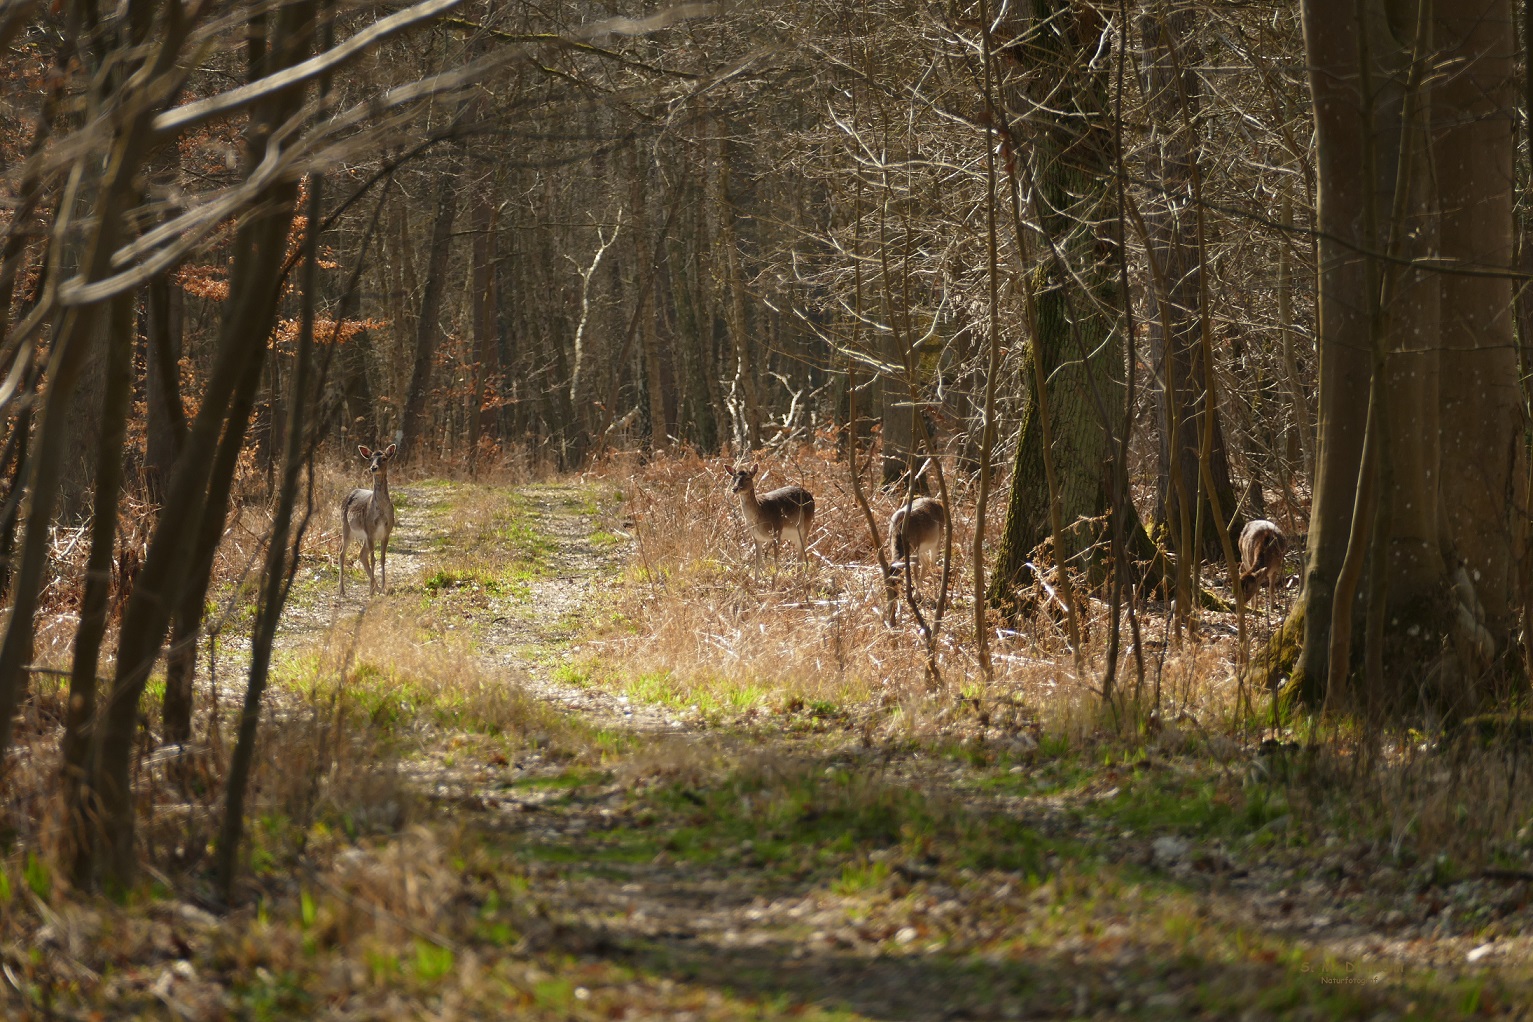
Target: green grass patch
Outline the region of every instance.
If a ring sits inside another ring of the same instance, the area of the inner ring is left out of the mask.
[[[605,783],[610,780],[610,774],[599,770],[578,768],[562,771],[557,774],[519,778],[506,787],[513,790],[564,789],[573,790],[597,784]]]
[[[856,770],[825,769],[806,764],[780,771],[738,770],[717,785],[701,788],[675,783],[650,792],[648,801],[659,812],[634,840],[641,846],[655,843],[657,832],[666,851],[678,858],[702,862],[744,853],[771,869],[801,876],[837,877],[847,887],[876,883],[881,867],[867,864],[868,852],[895,849],[912,858],[959,867],[1013,869],[1029,875],[1042,872],[1050,846],[1024,822],[1008,815],[979,812],[903,785],[890,785]]]
[[[1117,794],[1104,793],[1089,803],[1091,812],[1121,827],[1143,833],[1172,832],[1192,837],[1229,837],[1250,832],[1288,811],[1285,800],[1261,789],[1246,791],[1222,776],[1209,776],[1162,770],[1136,770],[1117,782]]]
[[[884,860],[848,864],[843,868],[840,877],[831,885],[834,891],[843,896],[855,896],[877,889],[887,881],[891,871],[889,864]]]
[[[448,656],[437,665],[428,658],[409,666],[389,658],[386,651],[376,659],[368,652],[359,652],[346,667],[344,677],[336,677],[323,653],[291,654],[283,657],[273,675],[273,684],[320,704],[333,701],[338,712],[388,738],[417,740],[422,722],[444,729],[494,737],[510,734],[532,741],[554,723],[568,727],[538,703],[530,702],[505,680],[480,674]]]
[[[438,568],[424,578],[423,587],[428,595],[434,597],[446,592],[461,590],[511,598],[523,602],[531,598],[531,587],[524,581],[514,577],[499,576],[485,569],[458,566]]]
[[[552,556],[558,548],[557,541],[539,530],[536,520],[517,516],[498,520],[494,528],[494,539],[503,545],[505,552],[516,566],[524,572],[544,573],[552,566]]]
[[[582,687],[589,686],[592,682],[594,665],[588,662],[580,663],[563,663],[554,667],[551,673],[554,680],[561,684]]]
[[[673,710],[695,712],[709,720],[715,721],[737,715],[747,710],[768,705],[774,697],[774,690],[755,682],[741,682],[717,676],[683,681],[666,669],[614,678],[609,686],[638,701],[663,706]],[[589,671],[586,676],[588,683],[591,676]]]
[[[1017,772],[987,773],[973,782],[976,789],[1038,797],[1066,797],[1078,801],[1082,814],[1111,822],[1116,828],[1143,834],[1171,833],[1194,838],[1228,838],[1247,834],[1290,811],[1282,787],[1255,785],[1242,787],[1237,778],[1209,763],[1158,760],[1153,763],[1141,750],[1130,749],[1106,762],[1079,751],[1054,760],[1045,757],[1041,748]],[[965,758],[979,766],[989,765],[988,755],[956,746],[943,749],[950,757]]]

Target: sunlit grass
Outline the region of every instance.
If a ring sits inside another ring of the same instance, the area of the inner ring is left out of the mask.
[[[651,459],[621,478],[634,542],[614,601],[623,629],[586,623],[584,682],[730,724],[768,707],[826,704],[852,713],[889,739],[941,740],[944,733],[973,731],[975,718],[954,710],[954,703],[976,707],[992,729],[1058,733],[1068,741],[1109,729],[1126,734],[1170,705],[1220,729],[1237,728],[1240,694],[1227,667],[1235,647],[1227,638],[1184,646],[1149,662],[1142,680],[1127,649],[1121,651],[1119,685],[1134,697],[1108,712],[1098,697],[1107,607],[1091,602],[1081,615],[1095,638],[1084,655],[1088,676],[1076,678],[1061,622],[1043,612],[1006,631],[992,615],[988,621],[993,669],[987,677],[979,663],[975,639],[971,566],[973,514],[961,479],[953,479],[954,529],[949,604],[930,653],[909,609],[901,602],[898,625],[890,628],[872,538],[852,495],[846,466],[821,449],[802,446],[762,459],[768,487],[797,482],[816,494],[818,511],[807,572],[793,555],[758,566],[735,499],[714,466],[694,457]],[[899,502],[869,482],[875,518],[882,524]],[[926,621],[932,622],[939,580],[931,576],[917,590]],[[1002,520],[1001,494],[990,509],[992,524]]]
[[[310,703],[333,703],[341,713],[355,717],[383,735],[420,741],[422,727],[525,740],[532,735],[569,753],[585,748],[584,734],[574,722],[524,692],[516,676],[486,669],[477,659],[469,639],[442,632],[423,623],[384,612],[337,624],[334,630],[303,649],[283,657],[273,678],[276,685]]]

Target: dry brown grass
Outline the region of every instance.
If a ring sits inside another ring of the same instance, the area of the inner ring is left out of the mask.
[[[497,755],[531,745],[556,758],[572,758],[591,749],[588,734],[477,661],[468,638],[419,608],[419,594],[374,600],[362,616],[339,620],[276,659],[251,794],[257,859],[274,862],[303,848],[316,822],[357,833],[394,829],[410,816],[412,775],[441,765],[400,766],[449,732],[462,732]],[[214,564],[208,629],[217,634],[212,655],[205,642],[198,659],[197,743],[187,750],[158,750],[149,736],[160,732],[162,677],[157,671],[141,704],[146,735],[136,767],[143,809],[140,835],[150,869],[174,871],[197,867],[204,859],[221,810],[223,777],[244,685],[251,598],[262,564],[272,517],[263,476],[246,465]],[[8,794],[0,808],[0,829],[13,845],[54,860],[63,840],[59,806],[59,748],[88,537],[82,527],[59,527],[53,538],[53,558],[39,613],[33,689],[21,708],[6,777]],[[318,576],[312,590],[328,594],[334,591],[340,501],[351,488],[369,483],[365,471],[341,458],[317,464],[311,499],[301,498],[299,512],[313,508],[301,547],[305,570]],[[477,512],[488,512],[495,493],[532,474],[532,466],[514,460],[481,468]],[[128,501],[121,525],[121,547],[141,551],[152,525],[152,508]],[[478,543],[472,561],[481,570],[503,572],[510,555],[492,543]],[[111,678],[117,622],[114,613],[98,674]],[[423,472],[392,472],[391,486],[406,486]],[[114,602],[124,596],[114,577]],[[353,582],[366,583],[353,563]]]
[[[959,695],[993,708],[1024,703],[1032,720],[1046,718],[1071,731],[1094,730],[1104,722],[1098,694],[1107,637],[1107,606],[1094,600],[1087,608],[1089,678],[1075,677],[1061,619],[1043,611],[1010,631],[990,616],[995,674],[984,679],[974,649],[972,551],[975,515],[967,482],[950,475],[954,527],[949,607],[934,645],[940,684],[929,684],[925,643],[903,601],[897,627],[885,625],[883,589],[871,537],[854,498],[845,464],[823,447],[804,446],[762,460],[761,490],[794,482],[816,495],[817,514],[808,572],[790,551],[776,570],[769,557],[759,570],[720,460],[686,455],[623,463],[606,476],[622,486],[636,541],[621,609],[628,628],[602,637],[588,667],[598,682],[717,718],[749,717],[763,710],[815,704],[874,715],[897,730],[950,715]],[[1228,716],[1237,699],[1230,668],[1235,644],[1223,638],[1169,650],[1162,619],[1144,617],[1148,672],[1136,702],[1163,715]],[[904,496],[872,489],[873,510],[881,530]],[[1138,686],[1125,625],[1119,685]],[[1002,528],[1005,494],[1001,491],[988,511],[991,538]],[[933,574],[922,585],[922,609],[930,620],[939,580]]]
[[[647,461],[617,455],[593,476],[622,490],[636,543],[610,607],[620,621],[585,639],[587,680],[746,729],[661,736],[616,747],[482,659],[464,590],[426,600],[419,584],[367,601],[365,612],[331,612],[338,500],[364,474],[339,461],[321,471],[296,614],[308,614],[309,635],[289,640],[275,666],[250,806],[250,855],[241,905],[220,921],[191,907],[219,809],[236,699],[244,685],[235,612],[214,679],[202,658],[197,748],[174,754],[145,743],[138,767],[145,862],[164,890],[126,907],[64,896],[48,875],[59,841],[55,811],[63,680],[42,674],[26,707],[0,824],[12,843],[0,866],[13,899],[0,906],[0,950],[20,981],[130,1013],[298,1017],[321,1003],[336,1017],[425,1016],[449,1000],[466,1016],[570,1017],[583,947],[547,919],[564,881],[499,846],[494,826],[476,830],[439,811],[505,780],[505,758],[529,753],[598,778],[604,801],[620,791],[643,817],[681,789],[687,825],[710,827],[734,846],[776,801],[838,811],[872,802],[958,821],[940,839],[964,852],[1007,847],[1042,801],[1073,806],[1087,822],[1074,836],[1103,852],[1082,869],[1091,890],[1128,845],[1168,832],[1227,849],[1264,884],[1355,869],[1408,909],[1489,866],[1512,876],[1533,868],[1533,766],[1515,744],[1445,746],[1433,736],[1325,730],[1317,754],[1295,754],[1260,780],[1246,778],[1268,709],[1236,686],[1230,621],[1210,614],[1198,639],[1174,645],[1161,615],[1143,615],[1144,688],[1114,712],[1098,696],[1107,631],[1105,606],[1089,605],[1088,678],[1077,678],[1059,623],[1045,613],[996,639],[996,675],[983,679],[974,658],[968,553],[974,515],[964,493],[955,494],[955,600],[935,649],[942,682],[928,687],[925,650],[906,610],[897,629],[886,628],[872,547],[840,462],[808,447],[768,459],[766,487],[801,482],[820,502],[813,568],[758,569],[718,463],[686,455]],[[421,556],[421,569],[510,578],[521,561],[494,524],[519,499],[497,484],[438,487],[411,479],[451,535]],[[841,794],[815,746],[791,738],[797,730],[827,731],[838,748],[850,738],[900,746],[897,772],[853,779]],[[224,595],[258,562],[267,510],[252,503],[238,508],[217,563]],[[589,1002],[664,1018],[680,1010],[669,982],[626,973]],[[1178,928],[1209,934],[1200,893],[1163,898],[1134,877],[1147,919],[1175,911]],[[978,780],[1006,786],[995,830],[969,831]],[[1018,917],[1003,924],[1051,946],[1082,928],[1077,914],[1050,931]],[[727,820],[741,777],[766,794]],[[1131,694],[1138,684],[1125,629],[1120,684]],[[55,599],[58,635],[70,635],[67,598]],[[148,734],[158,732],[158,696],[144,701]],[[1489,922],[1482,939],[1511,934],[1514,922]],[[1248,953],[1210,936],[1209,955]],[[883,494],[874,509],[884,525],[896,499]],[[1293,818],[1281,830],[1261,826],[1279,813]],[[67,667],[67,641],[51,647]],[[1305,738],[1305,720],[1282,735]]]
[[[953,601],[936,645],[941,685],[928,688],[922,639],[905,609],[898,628],[886,628],[873,545],[850,490],[846,466],[823,449],[804,447],[763,459],[763,489],[796,482],[815,493],[818,507],[811,569],[803,573],[791,553],[776,572],[769,562],[759,570],[720,460],[687,455],[621,463],[606,476],[623,487],[636,541],[620,606],[626,628],[602,634],[584,668],[592,681],[725,723],[760,725],[801,709],[868,738],[960,739],[994,743],[1023,730],[1086,756],[1137,757],[1140,750],[1193,757],[1242,776],[1260,738],[1305,739],[1314,723],[1303,717],[1274,720],[1269,694],[1241,689],[1233,614],[1204,613],[1197,637],[1176,642],[1164,612],[1141,610],[1142,678],[1124,624],[1116,706],[1105,707],[1100,695],[1110,615],[1101,600],[1090,600],[1085,613],[1087,678],[1076,678],[1060,621],[1044,612],[995,637],[993,678],[983,678],[974,653],[970,560],[974,515],[961,485],[955,485]],[[1320,753],[1288,776],[1293,807],[1334,831],[1361,831],[1390,848],[1434,848],[1465,869],[1533,852],[1533,759],[1505,745],[1461,748],[1447,756],[1435,737],[1398,730],[1373,735],[1345,728],[1325,731]],[[670,752],[643,760],[659,771],[706,772],[712,754]],[[882,528],[900,497],[874,491],[875,513]],[[990,513],[992,536],[1001,527],[1003,493]]]
[[[356,726],[371,727],[403,742],[407,749],[424,745],[443,731],[493,737],[512,747],[525,743],[553,749],[563,756],[573,756],[587,747],[585,732],[575,722],[546,703],[527,694],[517,673],[487,666],[476,651],[471,637],[454,630],[436,613],[421,610],[418,595],[376,599],[365,614],[345,617],[286,656],[275,677],[282,690],[310,705],[333,705]]]

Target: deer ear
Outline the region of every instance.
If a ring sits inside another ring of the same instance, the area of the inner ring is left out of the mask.
[[[397,444],[390,444],[382,453],[385,460],[391,459],[395,456],[397,448]]]
[[[372,453],[368,447],[359,445],[357,449],[361,458],[367,460],[372,457]]]

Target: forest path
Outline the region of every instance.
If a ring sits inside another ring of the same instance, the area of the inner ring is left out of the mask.
[[[610,485],[565,481],[510,487],[430,481],[398,486],[389,596],[368,598],[364,576],[353,566],[345,601],[335,595],[334,559],[315,558],[313,599],[295,600],[283,641],[297,641],[358,611],[443,643],[455,636],[485,673],[565,723],[562,740],[513,735],[504,755],[480,735],[436,729],[405,771],[434,811],[425,822],[462,829],[516,897],[511,940],[477,952],[547,978],[531,1018],[853,1019],[1294,1017],[1450,1017],[1527,992],[1533,947],[1521,928],[1530,887],[1464,880],[1445,886],[1430,872],[1381,864],[1381,851],[1353,837],[1316,848],[1286,841],[1301,791],[1259,778],[1242,781],[1238,754],[1219,763],[1159,748],[1105,764],[1088,753],[932,742],[868,743],[847,718],[775,714],[723,727],[593,684],[571,666],[602,651],[589,641],[621,609],[630,542],[620,501]],[[1447,922],[1446,903],[1498,922],[1493,951],[1483,925]],[[1486,971],[1495,960],[1515,965],[1500,988]]]
[[[594,487],[576,482],[548,482],[515,487],[509,519],[490,529],[465,529],[459,498],[465,489],[450,485],[401,488],[410,506],[422,513],[401,514],[399,534],[406,544],[407,576],[417,586],[427,587],[427,554],[438,560],[473,559],[486,543],[512,549],[512,560],[520,565],[512,592],[489,598],[485,608],[464,614],[465,622],[475,627],[474,643],[480,661],[490,670],[514,676],[525,691],[562,711],[578,715],[586,726],[659,733],[682,727],[678,720],[661,710],[596,688],[562,683],[555,678],[556,667],[583,632],[626,561],[626,541],[617,529],[619,508]]]
[[[514,529],[464,528],[479,502],[464,485],[436,484],[396,488],[402,505],[390,558],[399,593],[451,589],[436,578],[488,542],[522,549],[511,558],[534,568],[518,574],[525,587],[464,611],[456,627],[472,627],[478,661],[587,730],[617,735],[624,751],[611,771],[568,767],[536,753],[520,755],[505,769],[471,767],[430,752],[414,773],[418,784],[451,811],[476,810],[466,819],[493,844],[526,864],[528,881],[542,894],[525,941],[535,954],[666,976],[655,1014],[733,1017],[740,1004],[776,1006],[791,1017],[948,1018],[967,997],[955,981],[958,962],[889,958],[885,947],[914,951],[928,911],[958,912],[957,893],[940,885],[902,912],[902,921],[852,919],[834,886],[844,865],[820,847],[839,834],[803,833],[792,819],[782,834],[768,833],[750,813],[738,814],[736,787],[780,774],[759,792],[763,802],[832,803],[830,812],[855,828],[864,796],[880,814],[892,790],[934,789],[932,797],[950,801],[968,779],[960,766],[870,754],[845,734],[713,733],[661,706],[556,678],[576,643],[600,621],[630,554],[620,509],[589,484],[554,482],[514,488]],[[1021,989],[1036,979],[1028,972],[988,977],[978,1002],[1018,1014]],[[932,864],[909,863],[893,850],[859,868],[929,887],[939,876]],[[875,827],[890,844],[898,844],[899,819]],[[878,776],[874,789],[864,791],[852,773]],[[655,994],[628,986],[624,999]]]
[[[625,538],[616,529],[616,505],[591,486],[563,481],[504,488],[464,482],[433,480],[392,486],[397,519],[387,551],[387,593],[372,594],[354,542],[346,553],[346,595],[340,595],[337,575],[338,527],[321,517],[317,547],[284,610],[276,646],[296,650],[324,638],[338,639],[365,616],[394,616],[405,621],[430,621],[439,633],[468,630],[474,655],[485,670],[504,677],[527,693],[579,718],[588,726],[640,732],[667,732],[683,726],[671,713],[596,688],[566,684],[554,678],[558,663],[585,628],[588,615],[626,563]],[[241,652],[246,643],[236,634],[226,644],[225,653]]]

